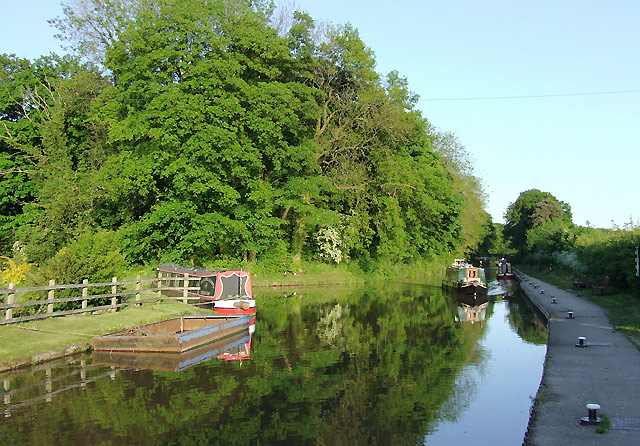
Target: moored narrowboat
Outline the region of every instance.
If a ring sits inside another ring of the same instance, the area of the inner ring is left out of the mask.
[[[185,279],[187,282],[188,296],[207,300],[234,299],[252,300],[251,280],[249,271],[237,270],[209,270],[205,268],[191,268],[168,263],[163,263],[156,268],[157,275],[162,281],[162,291],[168,295],[181,296],[185,287]]]
[[[487,287],[484,269],[476,267],[469,263],[464,259],[455,259],[452,265],[447,268],[442,284],[443,288],[449,289],[455,292],[473,295],[481,295],[487,293]]]
[[[240,298],[230,298],[226,299],[219,299],[214,302],[214,312],[222,315],[245,314],[255,314],[256,311],[254,299]]]
[[[511,263],[504,258],[502,258],[498,264],[498,269],[496,275],[496,279],[513,279],[514,276]]]

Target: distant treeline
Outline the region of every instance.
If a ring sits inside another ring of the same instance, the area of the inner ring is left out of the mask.
[[[636,276],[636,248],[640,247],[640,228],[634,228],[632,223],[626,230],[600,229],[573,225],[570,205],[556,199],[552,194],[534,188],[521,193],[515,202],[509,206],[505,215],[504,237],[517,254],[520,261],[538,265],[545,268],[558,268],[572,274],[577,278],[584,276],[593,283],[602,283],[603,279],[608,276],[612,286],[621,289],[631,289],[640,295],[640,278]]]
[[[64,17],[53,21],[74,56],[48,56],[32,61],[5,54],[0,57],[0,251],[9,257],[19,254],[69,280],[92,279],[91,269],[164,260],[202,265],[219,260],[258,262],[280,268],[293,267],[303,259],[358,262],[364,269],[381,264],[410,262],[440,255],[474,250],[492,229],[490,216],[483,210],[483,189],[474,175],[472,159],[454,136],[434,128],[416,108],[418,97],[408,89],[408,81],[395,71],[384,76],[376,73],[374,55],[351,26],[318,25],[307,13],[271,9],[265,2],[235,0],[185,1],[129,0],[108,3],[92,0],[65,6]]]

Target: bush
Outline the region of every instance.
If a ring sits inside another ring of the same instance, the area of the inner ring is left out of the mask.
[[[81,283],[83,279],[87,279],[91,282],[107,282],[120,271],[124,270],[127,265],[126,260],[118,248],[119,238],[115,231],[99,230],[95,232],[86,232],[79,236],[78,239],[64,247],[42,265],[40,272],[43,277],[55,279],[56,282],[68,284]]]

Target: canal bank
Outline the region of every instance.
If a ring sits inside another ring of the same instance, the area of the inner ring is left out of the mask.
[[[523,444],[527,446],[569,445],[640,445],[640,353],[624,335],[614,330],[603,309],[571,290],[563,290],[518,272],[521,288],[547,317],[549,334],[543,378],[535,400],[528,429]],[[581,418],[589,416],[586,405],[591,403],[601,405],[597,415],[609,421],[610,427],[604,434],[597,434],[595,425],[581,425]]]

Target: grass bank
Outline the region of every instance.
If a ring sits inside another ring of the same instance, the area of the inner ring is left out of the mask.
[[[366,269],[354,264],[344,264],[336,265],[314,262],[302,262],[295,271],[274,271],[262,268],[258,265],[244,265],[245,269],[251,271],[251,278],[253,286],[258,287],[322,285],[343,284],[355,284],[385,280],[399,280],[422,279],[429,276],[440,275],[451,261],[449,256],[428,260],[422,260],[409,264],[395,263],[377,264],[369,265]]]
[[[172,301],[164,301],[159,303],[146,304],[139,307],[127,307],[115,313],[105,312],[96,315],[82,314],[0,326],[0,337],[3,341],[0,345],[0,370],[35,362],[34,357],[48,351],[62,352],[67,349],[86,350],[92,337],[125,328],[158,321],[182,315],[203,314],[212,314],[212,310],[205,310],[189,305]]]
[[[572,290],[577,294],[597,304],[605,309],[609,318],[615,329],[628,335],[632,340],[636,346],[640,348],[640,301],[633,295],[631,291],[618,290],[613,286],[608,288],[606,295],[592,295],[590,287],[584,290]],[[541,271],[536,267],[532,267],[525,265],[516,265],[516,268],[520,270],[524,273],[562,289],[571,289],[571,285],[575,278],[561,271],[547,271],[545,270]]]

